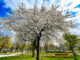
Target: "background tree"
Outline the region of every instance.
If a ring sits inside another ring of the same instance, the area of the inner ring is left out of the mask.
[[[3,47],[1,46],[3,46],[2,39],[0,36],[0,52],[1,52]]]
[[[64,39],[66,40],[67,44],[72,52],[74,56],[75,60],[77,60],[76,55],[76,51],[75,53],[74,49],[78,41],[78,39],[77,35],[74,35],[67,33],[63,35]]]
[[[80,52],[80,44],[78,44],[78,49]]]
[[[11,41],[10,37],[6,36],[7,37],[0,37],[0,51],[2,51],[2,49],[10,49],[11,47]]]
[[[80,37],[78,37],[79,39],[78,40],[77,47],[76,47],[79,51],[80,53]]]
[[[55,51],[55,46],[57,45],[55,45],[53,43],[49,44],[50,47],[49,48],[50,50]]]
[[[49,46],[48,42],[47,42],[45,43],[44,44],[44,49],[46,52],[47,53]]]
[[[31,42],[28,42],[25,48],[27,51],[29,51],[33,48],[32,47]],[[27,53],[28,53],[28,52],[27,52]]]

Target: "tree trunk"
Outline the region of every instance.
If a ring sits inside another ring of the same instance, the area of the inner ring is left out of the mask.
[[[40,43],[40,39],[42,35],[42,32],[46,29],[41,29],[41,30],[37,36],[37,47],[36,45],[37,53],[37,60],[39,60],[39,49]]]
[[[25,43],[24,45],[23,43],[23,46],[21,50],[22,50],[22,56],[24,53]]]
[[[13,49],[11,47],[10,51],[13,52]]]
[[[0,53],[2,50],[2,48],[0,48]]]
[[[35,55],[35,50],[33,50],[32,53],[32,57],[36,56]]]
[[[46,45],[46,54],[48,49]]]
[[[37,60],[39,60],[39,43],[40,37],[38,37],[37,42]]]
[[[65,52],[65,49],[63,49],[63,52]]]
[[[23,48],[22,50],[22,56],[23,54]]]
[[[35,39],[32,43],[32,57],[36,56],[35,55],[36,44],[36,40]]]
[[[80,51],[80,47],[78,47],[79,53]]]
[[[58,51],[60,54],[61,50],[59,46],[59,51]]]
[[[72,49],[72,52],[74,56],[74,60],[77,60],[76,56],[76,52],[75,54],[74,49]]]

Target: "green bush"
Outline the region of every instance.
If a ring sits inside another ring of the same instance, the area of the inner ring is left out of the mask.
[[[73,58],[75,56],[71,55],[67,54],[69,53],[57,53],[55,54],[48,54],[43,56],[45,57],[49,57],[60,58]]]
[[[57,58],[73,58],[75,56],[71,55],[58,55],[53,57]]]

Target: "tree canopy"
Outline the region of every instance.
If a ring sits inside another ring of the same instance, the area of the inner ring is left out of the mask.
[[[36,40],[37,57],[37,60],[39,60],[39,44],[41,40],[45,40],[46,38],[44,37],[56,37],[56,34],[61,35],[59,34],[57,33],[59,32],[64,32],[69,30],[69,28],[74,27],[74,24],[72,24],[72,20],[68,20],[67,22],[66,18],[70,18],[72,16],[69,14],[62,14],[62,11],[57,10],[58,7],[56,6],[51,5],[53,6],[48,10],[44,7],[42,5],[41,9],[38,9],[37,6],[33,6],[35,7],[32,9],[26,9],[24,6],[24,4],[21,4],[17,10],[13,10],[12,13],[13,11],[13,15],[8,15],[8,19],[5,20],[4,18],[3,20],[7,21],[3,24],[6,26],[10,29],[16,32],[17,36],[21,39],[25,41],[31,41]]]

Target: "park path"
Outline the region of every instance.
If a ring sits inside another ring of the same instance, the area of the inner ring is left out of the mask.
[[[0,57],[4,57],[13,56],[15,56],[23,53],[11,53],[13,54],[5,55],[0,55]]]

